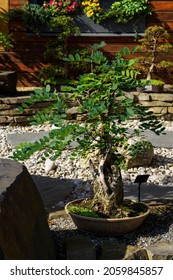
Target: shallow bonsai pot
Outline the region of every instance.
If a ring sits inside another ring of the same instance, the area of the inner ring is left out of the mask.
[[[159,93],[163,92],[164,85],[152,85],[152,92]]]
[[[128,233],[133,231],[140,227],[144,220],[146,219],[150,212],[149,208],[146,206],[148,208],[146,212],[138,216],[133,217],[121,218],[95,218],[77,215],[78,214],[73,213],[68,210],[68,206],[74,205],[76,202],[80,202],[84,199],[77,199],[66,204],[65,209],[66,213],[68,213],[76,226],[79,229],[86,232],[98,235],[111,236]]]
[[[136,90],[139,94],[140,93],[144,91],[144,87],[142,87],[138,86],[137,88],[136,86]]]

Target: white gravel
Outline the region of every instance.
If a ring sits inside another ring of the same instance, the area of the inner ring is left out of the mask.
[[[54,177],[64,178],[74,180],[75,188],[71,195],[71,199],[90,196],[92,192],[90,181],[92,180],[87,164],[84,159],[76,160],[72,162],[65,156],[69,151],[64,151],[60,158],[55,162],[56,168],[48,172],[45,171],[45,162],[40,162],[40,152],[38,152],[24,163],[31,175],[32,174]],[[161,211],[161,215],[152,214],[143,225],[140,230],[121,237],[113,238],[106,238],[114,242],[123,243],[141,246],[147,246],[158,241],[168,241],[173,242],[173,220],[172,216],[173,210],[171,207],[170,211]],[[131,184],[134,180],[137,174],[149,173],[150,175],[148,182],[160,185],[166,185],[173,186],[173,149],[161,148],[155,148],[154,151],[155,154],[153,162],[151,166],[147,167],[132,168],[125,172],[123,172],[123,179],[126,184]],[[17,126],[0,126],[0,158],[6,158],[13,154],[13,150],[7,140],[7,134],[12,133],[38,132],[43,131],[50,130],[50,126],[46,124],[41,126],[27,126],[23,127]],[[60,217],[60,218],[51,221],[50,228],[53,233],[56,240],[61,243],[66,237],[76,234],[83,235],[80,231],[76,231],[76,228],[69,218]],[[173,131],[173,122],[164,122],[166,130]],[[89,237],[97,244],[105,237],[99,238],[92,236]],[[134,128],[138,122],[133,122],[133,126]]]
[[[69,151],[64,151],[61,156],[61,157],[56,160],[54,164],[52,164],[53,168],[47,169],[44,162],[40,161],[41,152],[36,153],[29,159],[24,162],[25,166],[27,167],[30,174],[43,175],[68,179],[73,179],[77,186],[77,191],[79,192],[80,185],[82,185],[82,181],[89,181],[93,179],[90,173],[89,166],[85,159],[77,159],[73,161],[66,157]],[[137,174],[142,174],[149,173],[150,175],[148,183],[160,184],[165,185],[173,185],[173,149],[163,148],[154,148],[154,154],[155,154],[152,165],[148,167],[131,168],[128,171],[122,172],[123,178],[125,183],[129,184],[134,181]],[[51,129],[51,126],[47,124],[39,126],[0,126],[0,158],[6,158],[13,154],[13,150],[10,145],[10,144],[7,140],[7,134],[14,133],[38,132],[43,131],[47,131]],[[173,131],[173,122],[164,122],[166,130]],[[89,185],[85,186],[85,191],[90,191]],[[137,126],[137,121],[133,121],[133,128]]]

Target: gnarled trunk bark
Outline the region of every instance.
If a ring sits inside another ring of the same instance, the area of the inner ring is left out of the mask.
[[[100,162],[99,162],[97,170],[95,173],[95,177],[94,181],[93,186],[94,191],[93,206],[96,211],[102,211],[103,213],[108,215],[116,213],[116,209],[121,205],[122,205],[124,198],[123,185],[120,168],[116,167],[114,163],[113,156],[113,155],[108,153],[104,156],[101,156]]]

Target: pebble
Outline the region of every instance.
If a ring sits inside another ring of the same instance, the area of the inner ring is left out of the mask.
[[[29,159],[24,162],[25,165],[30,173],[43,176],[49,176],[53,178],[71,179],[75,186],[70,196],[67,200],[92,196],[92,191],[91,182],[93,178],[92,177],[87,162],[83,159],[71,161],[66,157],[70,151],[63,151],[62,155],[54,162],[52,162],[48,158],[46,162],[40,162],[41,152],[37,152]],[[137,175],[142,174],[150,174],[148,181],[150,183],[173,186],[173,149],[163,148],[154,148],[154,158],[151,166],[127,169],[127,171],[122,171],[123,180],[125,184],[132,184]],[[158,241],[168,240],[173,242],[173,224],[170,220],[170,225],[168,229],[167,223],[172,217],[173,211],[169,214],[162,214],[160,218],[156,219],[154,215],[148,219],[139,232],[130,233],[122,237],[121,241],[132,245],[136,244],[140,246],[147,246]],[[37,126],[27,126],[23,127],[19,126],[0,126],[0,158],[7,158],[13,154],[13,150],[8,141],[7,140],[7,134],[12,133],[38,132],[50,130],[51,126],[47,124]],[[63,235],[72,234],[82,234],[75,230],[76,228],[70,218],[65,217],[61,217],[54,220],[52,225],[50,227],[51,231],[56,235],[56,238],[63,238]],[[173,131],[173,122],[166,122],[164,123],[166,130]],[[52,205],[52,210],[56,209],[57,206],[64,207],[65,202],[61,201],[56,205]],[[135,128],[137,121],[133,121],[131,127]],[[95,239],[97,244],[98,241],[96,237],[92,237],[93,241]],[[114,241],[113,237],[108,239]],[[48,162],[51,163],[48,169]],[[118,237],[118,242],[120,241],[120,237]]]
[[[69,151],[64,151],[56,161],[52,161],[49,157],[45,162],[40,162],[40,158],[41,152],[37,152],[29,159],[24,162],[30,173],[32,174],[49,176],[55,178],[59,177],[64,179],[72,179],[76,187],[78,192],[89,195],[88,194],[91,190],[91,182],[93,178],[91,174],[88,162],[84,158],[76,159],[72,161],[67,158]],[[147,182],[158,184],[173,185],[173,149],[163,148],[155,148],[153,161],[151,166],[136,168],[138,167],[131,168],[126,171],[122,171],[122,175],[124,183],[128,184],[132,183],[137,175],[142,174],[151,174]],[[0,157],[7,157],[12,156],[13,150],[7,140],[7,134],[12,133],[18,133],[47,131],[51,129],[51,125],[45,124],[38,126],[0,126]],[[163,123],[167,130],[173,130],[173,122],[167,121]],[[135,128],[137,124],[137,121],[133,121],[131,127]]]
[[[48,173],[56,168],[56,166],[55,161],[52,160],[48,158],[47,160],[46,158],[45,165],[45,172]]]

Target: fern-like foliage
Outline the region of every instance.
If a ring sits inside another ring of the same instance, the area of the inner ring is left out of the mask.
[[[136,103],[124,92],[124,88],[129,88],[133,86],[138,73],[135,69],[135,60],[124,58],[124,55],[129,54],[129,50],[125,49],[118,53],[114,59],[110,61],[100,49],[106,44],[101,43],[93,47],[94,52],[91,52],[91,56],[89,61],[92,65],[92,72],[81,75],[74,86],[65,87],[63,92],[57,93],[56,90],[52,91],[50,86],[35,91],[35,94],[32,94],[30,99],[18,109],[22,111],[39,102],[48,101],[52,102],[48,107],[37,113],[32,118],[31,123],[36,125],[41,123],[48,122],[52,124],[54,128],[50,131],[49,135],[33,143],[25,143],[17,147],[13,157],[19,160],[25,160],[38,150],[44,150],[43,155],[46,157],[51,155],[54,158],[58,157],[67,147],[70,150],[69,157],[84,156],[96,149],[100,151],[100,154],[105,155],[108,151],[116,155],[115,161],[117,165],[123,167],[124,162],[124,158],[118,155],[118,147],[126,145],[128,138],[127,134],[128,126],[124,126],[124,122],[137,116],[141,122],[139,129],[136,129],[134,133],[139,134],[141,130],[150,129],[154,131],[158,134],[165,130],[160,123],[147,108],[142,107]],[[68,120],[68,115],[69,103],[75,103],[77,107],[77,111],[81,114],[85,114],[86,120],[81,123]],[[76,55],[70,55],[68,59],[80,60],[80,56]]]

